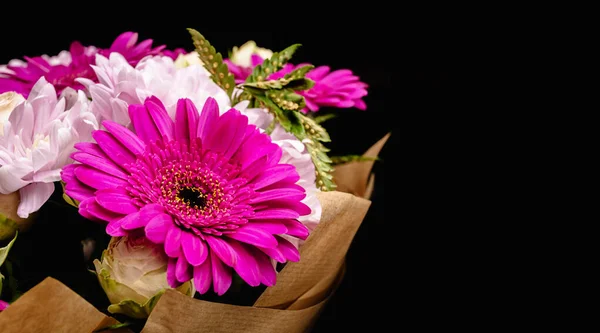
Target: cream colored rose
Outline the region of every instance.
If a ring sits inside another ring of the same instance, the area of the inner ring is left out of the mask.
[[[4,131],[4,124],[8,119],[10,115],[17,105],[25,101],[25,98],[20,94],[10,91],[12,92],[6,92],[0,95],[0,135],[3,135]]]
[[[187,54],[180,54],[174,62],[176,68],[184,68],[188,67],[192,65],[203,65],[203,63],[198,54],[196,51],[194,51]]]
[[[258,47],[254,41],[248,41],[238,48],[239,47],[233,47],[231,56],[230,61],[239,66],[246,67],[251,67],[252,64],[251,59],[251,55],[255,54],[259,55],[262,59],[267,59],[271,57],[273,53],[271,50],[263,48]]]
[[[103,252],[101,260],[94,260],[94,266],[100,283],[111,303],[107,310],[112,313],[120,313],[135,318],[147,318],[158,300],[165,290],[170,288],[167,281],[167,269],[168,259],[159,245],[153,243],[142,237],[133,238],[127,237],[112,237],[107,249]],[[189,280],[176,289],[184,294],[194,297],[195,289]]]

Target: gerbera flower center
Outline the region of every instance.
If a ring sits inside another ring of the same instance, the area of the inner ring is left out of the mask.
[[[188,206],[193,207],[197,209],[203,209],[206,205],[206,196],[199,188],[195,187],[186,187],[179,190],[177,194],[176,198],[182,201],[188,205]]]
[[[243,185],[248,182],[239,175],[240,167],[214,152],[203,150],[199,141],[192,142],[189,147],[176,141],[166,142],[157,141],[129,167],[131,174],[129,179],[131,195],[146,203],[158,203],[174,218],[174,222],[181,228],[198,234],[205,233],[218,235],[236,229],[247,222],[247,218],[253,214],[253,210],[245,201],[255,195],[253,190]]]

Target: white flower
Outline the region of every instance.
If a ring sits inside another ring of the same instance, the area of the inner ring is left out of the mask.
[[[7,122],[10,115],[16,106],[26,100],[22,95],[15,92],[6,92],[0,95],[0,135],[3,135],[4,123]]]
[[[180,54],[174,62],[176,68],[183,68],[188,67],[192,65],[198,65],[203,66],[203,63],[198,54],[196,51],[194,51],[187,54]]]
[[[113,237],[109,243],[107,250],[103,251],[101,261],[97,259],[93,262],[100,283],[111,303],[108,309],[110,313],[121,313],[136,318],[147,318],[160,296],[169,288],[166,276],[167,272],[168,258],[160,246],[151,242],[144,237],[133,238],[123,237]],[[195,293],[192,283],[188,281],[176,289],[190,297]]]
[[[86,86],[92,99],[92,110],[97,116],[100,123],[104,120],[111,120],[126,126],[130,124],[128,112],[128,104],[142,104],[147,97],[155,96],[163,102],[170,116],[174,119],[178,98],[190,98],[199,110],[201,110],[207,98],[212,96],[218,102],[221,114],[225,112],[231,107],[228,94],[212,81],[207,70],[201,65],[190,65],[184,68],[177,68],[171,58],[162,56],[148,57],[139,62],[134,69],[123,56],[117,53],[112,53],[108,59],[101,55],[96,55],[96,65],[92,66],[98,77],[99,83],[84,79],[77,80]]]
[[[29,214],[38,210],[48,199],[54,191],[54,182],[59,181],[62,167],[74,161],[69,156],[74,150],[73,145],[78,142],[91,140],[91,132],[98,128],[96,118],[89,110],[89,101],[83,92],[79,92],[75,101],[72,97],[68,106],[66,98],[57,98],[55,88],[42,77],[34,86],[27,100],[23,101],[13,110],[5,123],[3,132],[0,136],[0,193],[8,194],[18,190],[20,195],[20,202],[17,212],[18,217],[27,218]]]
[[[230,61],[236,65],[244,67],[252,67],[252,63],[251,58],[253,54],[258,54],[262,59],[267,59],[271,57],[273,53],[271,50],[263,48],[258,47],[254,41],[248,41],[238,48],[239,47],[233,47],[231,56]]]

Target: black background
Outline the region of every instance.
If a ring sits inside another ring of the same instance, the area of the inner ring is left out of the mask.
[[[426,292],[427,286],[412,284],[422,275],[414,270],[414,258],[422,248],[409,239],[414,235],[404,235],[402,230],[415,230],[405,225],[423,222],[406,216],[411,193],[407,193],[404,184],[415,181],[410,171],[415,163],[415,152],[428,138],[428,132],[423,124],[436,119],[453,83],[452,53],[449,38],[439,33],[426,33],[427,27],[419,27],[401,31],[390,22],[390,27],[368,25],[362,21],[343,22],[328,25],[314,24],[311,28],[273,32],[278,27],[277,22],[268,22],[263,30],[251,29],[241,23],[229,30],[215,28],[214,24],[203,24],[201,19],[192,20],[173,18],[170,24],[143,16],[123,19],[117,15],[98,18],[84,16],[77,19],[81,24],[53,24],[52,20],[29,22],[25,28],[2,22],[2,41],[0,63],[6,63],[9,59],[44,54],[53,55],[69,47],[70,42],[77,40],[86,45],[108,47],[117,35],[124,31],[139,31],[140,40],[152,38],[156,45],[166,44],[169,49],[180,47],[192,51],[191,39],[185,28],[190,27],[200,31],[223,55],[232,47],[253,39],[259,46],[278,51],[294,43],[303,44],[292,60],[293,63],[309,62],[315,65],[328,65],[335,69],[349,68],[369,85],[369,94],[365,98],[367,110],[339,109],[337,118],[324,124],[332,138],[331,155],[360,154],[387,133],[392,132],[391,137],[381,153],[382,160],[374,166],[377,179],[370,209],[348,253],[348,270],[345,279],[316,324],[315,332],[335,332],[358,327],[369,327],[369,331],[384,331],[388,323],[414,319],[409,317],[419,313],[420,307],[426,306],[427,299],[419,299],[418,294]],[[427,152],[419,152],[416,156],[425,156]]]

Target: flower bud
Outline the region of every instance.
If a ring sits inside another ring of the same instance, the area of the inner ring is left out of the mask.
[[[108,248],[103,252],[101,260],[94,260],[95,269],[100,283],[111,303],[107,310],[111,313],[120,313],[135,318],[147,318],[160,297],[166,289],[170,289],[166,278],[168,258],[159,246],[149,241],[144,237],[113,237],[109,243]],[[188,281],[175,289],[189,296],[193,296],[195,292],[192,283]]]

